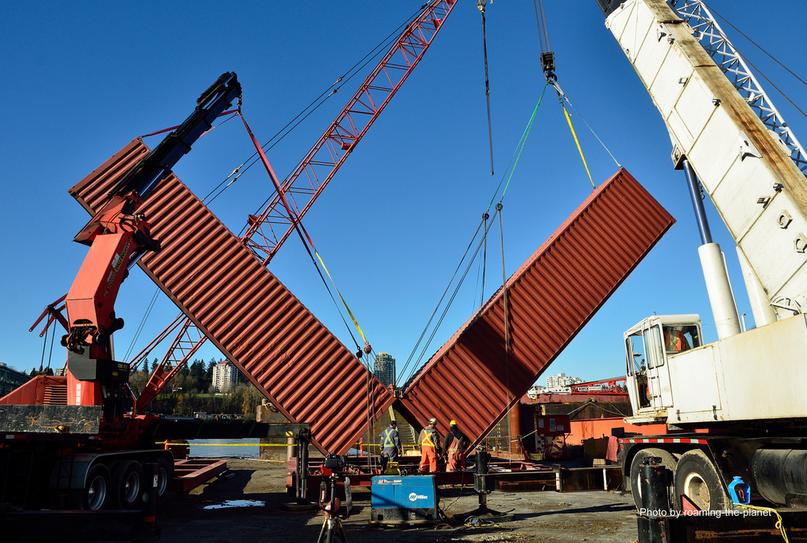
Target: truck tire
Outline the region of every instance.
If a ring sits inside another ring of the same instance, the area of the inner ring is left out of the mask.
[[[80,500],[80,508],[86,510],[92,510],[97,511],[105,508],[108,502],[110,485],[110,474],[108,468],[102,464],[95,464],[90,468],[85,480],[85,488],[82,490]]]
[[[165,495],[170,485],[173,474],[173,466],[166,458],[157,458],[157,475],[158,479],[157,484],[157,494],[159,498]]]
[[[130,459],[121,461],[113,470],[112,485],[112,506],[117,509],[124,510],[134,510],[140,508],[142,499],[143,479],[143,468],[137,460]]]
[[[686,495],[689,500],[702,510],[722,511],[729,507],[730,501],[716,469],[705,453],[698,449],[688,451],[681,456],[675,471],[675,505],[678,509],[682,509],[682,502],[681,495]]]
[[[637,452],[631,463],[630,470],[630,486],[635,505],[637,509],[642,509],[642,503],[640,477],[640,471],[643,460],[650,457],[656,457],[661,458],[661,465],[665,467],[672,475],[675,471],[678,461],[671,453],[665,450],[657,448],[646,448]]]

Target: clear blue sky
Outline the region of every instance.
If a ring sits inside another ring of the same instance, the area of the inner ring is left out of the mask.
[[[65,191],[134,137],[180,123],[191,112],[197,96],[224,71],[236,71],[243,86],[243,112],[260,141],[265,141],[422,5],[422,0],[387,2],[360,0],[349,2],[0,2],[4,118],[0,141],[4,180],[0,211],[3,227],[1,340],[0,361],[25,372],[40,364],[44,341],[27,330],[45,306],[67,292],[87,249],[70,241],[88,216]],[[486,12],[496,176],[490,176],[483,76],[481,22],[474,0],[461,0],[424,59],[306,217],[305,226],[375,350],[392,353],[400,368],[409,356],[504,172],[543,86],[533,2],[496,0]],[[697,258],[698,237],[682,173],[671,169],[669,139],[659,114],[609,31],[595,0],[548,1],[544,3],[560,84],[574,105],[618,159],[679,221],[548,371],[590,380],[624,375],[621,332],[652,313],[701,313],[707,341],[716,337]],[[504,202],[504,255],[509,276],[592,191],[554,93],[547,93]],[[807,4],[796,0],[768,3],[739,0],[712,0],[711,6],[805,79],[807,68],[802,46]],[[232,121],[202,139],[174,170],[197,195],[204,196],[253,152],[242,126]],[[269,267],[294,294],[352,350],[352,341],[298,239],[291,237]],[[360,83],[356,78],[268,154],[276,173],[284,178],[312,146]],[[210,207],[236,234],[272,191],[264,171],[254,167]],[[123,359],[156,288],[138,268],[123,285],[116,309],[128,325],[115,335],[118,358]],[[472,313],[479,302],[476,264],[426,355],[427,359]],[[733,32],[734,43],[805,110],[806,90]],[[575,113],[573,119],[594,179],[598,185],[618,169]],[[134,348],[135,353],[168,324],[178,311],[161,295]],[[713,231],[726,252],[736,292],[743,291],[733,246],[713,209],[709,209]],[[501,257],[497,231],[488,248],[486,297],[501,283]],[[773,99],[803,142],[807,141],[807,122],[771,90]],[[51,365],[61,367],[66,355],[58,345],[53,350]],[[744,294],[738,298],[740,313],[750,312]],[[210,347],[199,355],[206,360],[220,356]]]

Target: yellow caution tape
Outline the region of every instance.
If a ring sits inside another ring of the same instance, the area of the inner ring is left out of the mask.
[[[286,447],[291,446],[288,444],[268,444],[258,443],[246,444],[234,443],[230,444],[220,443],[186,443],[156,442],[155,445],[180,446],[212,446],[221,447],[225,446],[238,447]]]

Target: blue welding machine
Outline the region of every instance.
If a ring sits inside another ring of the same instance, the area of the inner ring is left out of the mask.
[[[371,521],[376,522],[431,520],[439,520],[437,489],[434,475],[397,476],[386,475],[372,477]]]

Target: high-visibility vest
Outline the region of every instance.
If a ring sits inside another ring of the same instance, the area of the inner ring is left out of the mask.
[[[665,327],[664,331],[666,352],[682,352],[690,349],[691,348],[682,329],[671,327]]]
[[[421,431],[420,438],[421,446],[425,446],[436,447],[435,441],[436,431],[432,428],[427,427]]]
[[[382,434],[382,448],[391,448],[396,447],[395,441],[393,438],[393,432],[398,431],[392,428],[386,428]]]
[[[460,449],[462,445],[462,439],[453,434],[454,438],[449,448],[449,452],[452,453],[456,453],[460,452]]]

